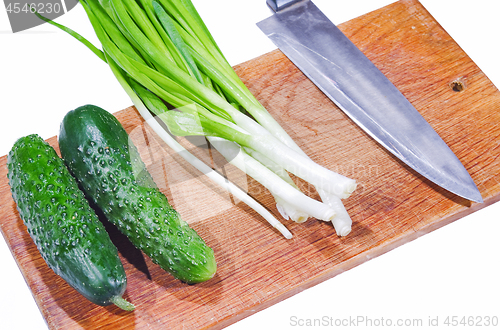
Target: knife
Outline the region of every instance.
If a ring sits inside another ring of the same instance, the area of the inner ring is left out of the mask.
[[[406,98],[402,94],[350,40],[309,0],[267,0],[267,3],[275,13],[270,17],[256,24],[288,58],[325,94],[358,125],[374,139],[389,151],[417,172],[436,184],[457,195],[475,202],[483,202],[481,194],[467,171],[453,152]]]

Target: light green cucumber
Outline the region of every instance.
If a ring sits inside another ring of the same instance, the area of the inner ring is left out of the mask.
[[[122,298],[127,283],[125,273],[117,251],[104,227],[78,187],[76,182],[52,147],[37,135],[29,135],[16,141],[8,156],[8,173],[9,185],[20,216],[24,222],[30,235],[47,264],[58,275],[90,301],[100,305],[108,305],[113,303],[126,310],[131,310],[135,307]]]

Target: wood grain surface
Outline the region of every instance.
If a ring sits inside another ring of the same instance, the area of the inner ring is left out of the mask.
[[[352,122],[277,50],[235,67],[236,71],[255,95],[313,160],[358,181],[358,190],[344,202],[354,222],[350,236],[338,238],[331,224],[311,219],[301,225],[282,220],[293,234],[293,239],[287,241],[252,210],[213,184],[158,141],[132,107],[114,114],[124,125],[160,187],[185,220],[191,224],[214,250],[218,263],[218,273],[211,281],[189,286],[176,280],[153,263],[109,225],[110,235],[118,247],[128,278],[127,299],[137,306],[134,312],[124,312],[113,306],[101,307],[89,303],[47,267],[30,238],[12,200],[6,177],[6,156],[0,158],[0,202],[1,230],[50,328],[57,329],[214,329],[226,326],[379,255],[499,200],[500,163],[499,152],[500,92],[420,4],[414,0],[403,0],[338,26],[375,63],[415,106],[457,155],[478,185],[486,203],[472,203],[447,192],[425,179],[387,152]],[[269,193],[258,184],[227,164],[200,139],[181,139],[187,147],[237,184],[278,216]],[[300,181],[296,182],[312,196],[317,197],[313,189]],[[48,141],[57,148],[57,142],[54,136]]]

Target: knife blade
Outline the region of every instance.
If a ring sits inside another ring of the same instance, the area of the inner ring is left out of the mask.
[[[256,24],[286,56],[325,94],[360,127],[385,148],[417,172],[436,184],[459,196],[475,202],[483,202],[480,192],[464,166],[448,146],[406,98],[372,62],[330,21],[311,0],[266,0],[275,13],[270,17]]]

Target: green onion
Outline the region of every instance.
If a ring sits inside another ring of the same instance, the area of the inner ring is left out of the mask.
[[[247,195],[230,184],[207,166],[183,149],[159,122],[165,124],[171,133],[178,136],[200,135],[206,136],[209,142],[229,161],[267,188],[275,198],[278,211],[286,218],[300,223],[311,217],[332,222],[338,235],[345,236],[350,232],[352,222],[340,199],[349,197],[356,187],[355,181],[321,166],[310,159],[257,100],[239,78],[225,58],[190,0],[82,0],[82,4],[102,46],[101,51],[70,29],[53,23],[82,42],[109,65],[116,77],[146,121],[171,148],[178,152],[197,168],[223,186],[238,195],[237,197],[255,209],[286,237],[292,237],[287,229],[266,210]],[[319,192],[322,202],[313,199],[300,192],[288,172],[312,184]]]
[[[335,215],[334,211],[326,205],[305,195],[293,186],[279,177],[279,176],[243,151],[239,145],[234,142],[211,136],[208,141],[224,156],[234,165],[252,177],[258,182],[268,189],[273,195],[278,197],[289,204],[296,205],[296,208],[304,213],[324,221],[331,221]]]

